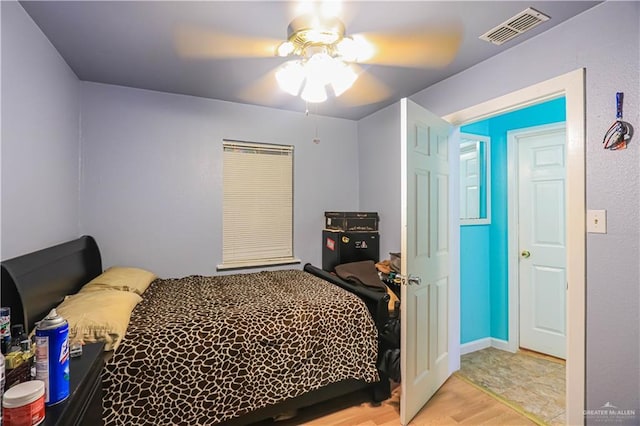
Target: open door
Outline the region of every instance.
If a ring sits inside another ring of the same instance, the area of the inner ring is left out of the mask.
[[[400,419],[402,425],[407,425],[444,382],[448,377],[448,322],[449,276],[449,163],[448,148],[451,125],[413,102],[405,98],[401,100],[402,176],[402,188],[401,273],[405,278],[401,291],[401,386]]]

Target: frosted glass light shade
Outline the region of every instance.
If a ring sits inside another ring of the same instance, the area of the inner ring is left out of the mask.
[[[327,99],[327,95],[324,86],[324,84],[316,80],[311,79],[307,79],[305,86],[301,94],[301,98],[306,101],[312,103],[318,103],[323,102]]]
[[[289,61],[282,66],[276,73],[276,79],[281,89],[294,96],[298,95],[305,78],[305,71],[302,65],[299,61]]]
[[[353,39],[349,37],[345,37],[337,44],[336,48],[338,53],[342,58],[343,60],[351,62],[358,60],[358,45]]]
[[[340,63],[335,67],[331,83],[335,96],[339,96],[351,87],[358,77],[351,67],[343,63]]]
[[[293,53],[295,49],[295,46],[289,41],[285,41],[279,45],[276,51],[278,55],[278,56],[285,57]]]
[[[280,88],[286,92],[294,96],[300,95],[303,100],[314,103],[324,102],[327,98],[325,85],[331,85],[335,96],[339,96],[351,87],[358,77],[357,73],[348,65],[340,59],[331,56],[323,52],[315,54],[308,59],[287,61],[276,73],[276,79]]]
[[[334,65],[335,60],[326,53],[317,53],[307,60],[304,66],[305,73],[308,80],[312,80],[320,84],[324,85],[330,82],[334,72],[335,64]]]

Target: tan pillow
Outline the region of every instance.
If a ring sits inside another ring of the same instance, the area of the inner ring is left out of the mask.
[[[100,342],[105,342],[104,351],[115,350],[126,333],[132,311],[142,299],[137,293],[108,290],[101,291],[91,291],[68,296],[56,309],[57,313],[69,322],[69,338],[70,344],[76,342],[82,344]]]
[[[129,267],[111,267],[82,287],[81,292],[112,289],[137,293],[138,295],[142,295],[152,281],[158,277],[155,274],[144,269]]]

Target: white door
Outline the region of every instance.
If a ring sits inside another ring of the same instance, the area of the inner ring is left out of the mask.
[[[449,178],[448,147],[451,125],[408,99],[401,99],[402,161],[402,190],[401,273],[410,279],[401,288],[401,388],[400,423],[406,426],[448,377],[448,315],[449,281]]]
[[[566,174],[565,125],[554,128],[522,134],[517,137],[519,202],[518,203],[520,260],[519,264],[520,324],[520,347],[562,358],[566,358],[566,226],[565,222]]]

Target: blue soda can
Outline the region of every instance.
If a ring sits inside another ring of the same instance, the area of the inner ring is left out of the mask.
[[[68,322],[58,314],[53,308],[48,315],[37,325],[35,334],[36,354],[36,379],[45,382],[45,405],[50,406],[65,400],[69,395],[70,390],[69,361],[69,339],[68,335],[69,329]]]

